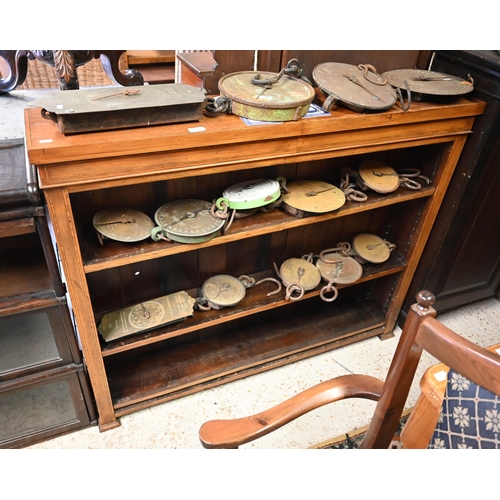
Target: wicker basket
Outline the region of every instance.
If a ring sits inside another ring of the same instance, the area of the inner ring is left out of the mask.
[[[28,71],[24,83],[16,88],[18,90],[60,88],[54,67],[34,59],[28,61]],[[83,87],[108,86],[112,85],[117,86],[118,84],[108,78],[99,59],[93,59],[85,64],[77,67],[76,71],[78,76],[79,86]]]

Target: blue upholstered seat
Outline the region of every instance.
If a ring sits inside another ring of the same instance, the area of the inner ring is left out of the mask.
[[[427,449],[495,449],[500,448],[500,397],[488,391],[454,371],[449,370],[446,391],[438,423]]]

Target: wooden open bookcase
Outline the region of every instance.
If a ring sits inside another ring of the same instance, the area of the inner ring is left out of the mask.
[[[397,107],[380,114],[362,114],[338,107],[326,116],[285,123],[248,126],[237,116],[203,117],[200,122],[63,136],[55,124],[41,118],[39,109],[26,109],[26,136],[30,162],[37,166],[61,255],[83,349],[98,408],[100,429],[114,428],[122,415],[377,335],[383,338],[391,336],[399,311],[456,164],[476,116],[484,112],[484,103],[473,99],[460,99],[448,104],[414,103],[406,114]],[[369,194],[368,202],[348,202],[335,212],[298,219],[278,209],[235,221],[228,232],[205,243],[191,244],[145,241],[131,245],[110,240],[101,246],[92,227],[92,218],[100,208],[123,206],[139,210],[154,218],[155,211],[169,200],[192,198],[211,201],[221,196],[223,189],[240,181],[263,178],[318,179],[339,185],[342,167],[356,168],[364,158],[381,158],[394,168],[418,168],[432,183],[415,192],[401,188],[390,194]],[[196,298],[204,281],[215,274],[274,276],[273,264],[335,246],[363,232],[376,234],[397,245],[389,260],[380,265],[365,265],[362,278],[354,284],[340,287],[337,301],[324,303],[315,289],[298,301],[286,301],[283,293],[267,297],[271,283],[247,290],[245,298],[237,306],[205,312],[199,311],[182,322],[105,343],[96,330],[103,314],[183,289]]]

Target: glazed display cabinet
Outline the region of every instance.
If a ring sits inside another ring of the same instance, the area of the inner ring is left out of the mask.
[[[13,139],[0,142],[0,308],[0,448],[19,448],[88,426],[96,422],[96,414],[88,378],[77,342],[54,249],[52,243],[45,212],[38,189],[36,171],[26,163],[24,143],[23,139]]]
[[[25,110],[27,147],[30,163],[36,165],[52,219],[99,415],[102,431],[119,425],[119,416],[374,336],[390,338],[408,288],[462,150],[476,117],[484,112],[484,102],[473,99],[460,99],[448,104],[413,103],[408,113],[395,107],[385,113],[363,114],[338,107],[325,116],[284,123],[248,126],[236,115],[222,115],[189,123],[63,136],[55,124],[43,119],[38,108]],[[168,202],[187,199],[216,200],[228,186],[257,179],[319,180],[339,186],[344,168],[355,169],[366,159],[382,161],[396,169],[416,168],[430,181],[417,190],[401,188],[385,195],[367,191],[367,201],[348,201],[338,210],[298,218],[279,208],[236,219],[228,230],[206,241],[185,243],[148,238],[134,243],[99,239],[92,222],[97,212],[114,206],[140,211],[153,219],[157,210]],[[182,321],[106,341],[98,329],[105,315],[179,292],[186,292],[193,300],[199,298],[204,283],[211,277],[223,274],[256,278],[273,277],[286,260],[320,253],[342,242],[350,242],[361,233],[373,234],[395,245],[388,259],[379,264],[364,264],[362,275],[351,285],[338,285],[338,298],[326,303],[319,294],[324,283],[306,292],[299,300],[287,299],[285,290],[268,296],[276,287],[271,281],[249,289],[237,305],[205,311],[197,309]]]

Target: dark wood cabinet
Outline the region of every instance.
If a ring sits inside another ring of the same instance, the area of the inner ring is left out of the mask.
[[[65,136],[35,108],[25,110],[27,146],[30,162],[37,166],[40,181],[54,227],[94,394],[97,402],[101,431],[118,426],[120,416],[377,335],[383,338],[391,336],[407,290],[461,152],[476,117],[484,111],[484,104],[479,100],[459,99],[456,103],[442,105],[415,103],[407,113],[396,107],[384,113],[362,114],[338,107],[325,116],[278,124],[247,126],[237,115],[203,116],[199,122]],[[133,244],[114,241],[99,242],[91,221],[98,210],[118,205],[142,211],[153,219],[157,209],[168,201],[190,198],[214,201],[225,188],[243,181],[266,178],[317,179],[338,185],[343,167],[355,168],[366,158],[384,160],[395,168],[417,167],[432,183],[417,191],[401,189],[386,195],[370,193],[366,202],[347,202],[340,210],[298,219],[280,209],[235,220],[229,230],[205,242],[187,244],[147,239]],[[276,276],[272,265],[280,266],[287,259],[317,253],[364,232],[374,233],[397,245],[387,262],[364,266],[362,278],[350,285],[339,287],[339,297],[330,304],[320,299],[320,286],[307,292],[300,301],[286,300],[285,291],[268,296],[275,288],[272,283],[248,289],[243,300],[237,306],[196,312],[181,322],[105,342],[97,329],[103,314],[182,290],[196,299],[205,280],[217,274],[248,275],[256,278]]]
[[[400,322],[402,323],[418,289],[431,289],[436,297],[435,310],[442,311],[456,308],[478,300],[498,295],[500,287],[500,233],[498,229],[500,221],[500,143],[499,139],[500,123],[500,54],[496,51],[435,51],[431,69],[466,78],[470,75],[474,81],[474,90],[472,95],[487,103],[485,113],[477,119],[457,166],[423,255],[416,272],[408,293]]]
[[[13,448],[26,446],[42,440],[90,425],[96,420],[94,403],[69,310],[57,260],[36,179],[36,170],[26,163],[24,141],[15,139],[0,142],[0,297],[0,448]]]

